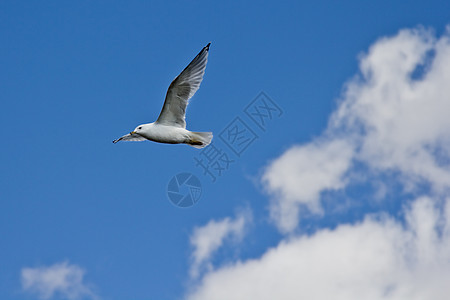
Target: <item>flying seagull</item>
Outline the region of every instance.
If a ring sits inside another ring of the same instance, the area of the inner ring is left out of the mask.
[[[193,132],[186,130],[185,113],[188,101],[196,92],[199,88],[205,72],[207,62],[210,43],[208,43],[183,71],[173,80],[168,89],[163,107],[157,120],[153,123],[143,124],[138,126],[131,132],[113,141],[115,143],[122,141],[140,141],[149,140],[161,143],[178,144],[182,143],[187,144],[196,148],[203,148],[210,144],[213,136],[212,132]]]

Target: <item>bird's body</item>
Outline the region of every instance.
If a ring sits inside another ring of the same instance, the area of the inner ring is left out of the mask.
[[[156,123],[151,123],[147,124],[143,124],[139,126],[136,132],[145,139],[160,143],[177,144],[184,143],[193,146],[202,146],[202,134],[211,135],[210,133],[194,132],[189,131],[184,128],[172,126],[163,125]]]
[[[149,140],[160,143],[177,144],[183,143],[198,148],[202,148],[210,144],[213,136],[211,132],[192,132],[186,129],[185,114],[186,109],[189,99],[193,96],[200,86],[205,71],[210,43],[192,60],[192,61],[172,82],[169,87],[163,107],[159,117],[155,122],[146,124],[139,125],[135,130],[113,141],[114,144],[122,140],[127,141],[138,141]]]
[[[189,135],[190,131],[180,127],[178,127],[163,125],[152,123],[144,124],[140,126],[142,128],[139,132],[140,135],[147,139],[155,142],[164,143],[177,144],[181,143],[185,143],[189,141]]]

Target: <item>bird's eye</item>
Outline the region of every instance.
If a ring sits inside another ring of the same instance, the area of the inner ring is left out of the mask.
[[[138,127],[139,131],[142,127]]]

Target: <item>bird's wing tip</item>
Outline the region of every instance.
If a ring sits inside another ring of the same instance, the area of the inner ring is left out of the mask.
[[[205,47],[208,51],[211,44],[211,42],[209,42]]]

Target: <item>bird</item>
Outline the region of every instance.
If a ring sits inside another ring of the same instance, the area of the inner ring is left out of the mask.
[[[211,43],[208,43],[188,65],[171,83],[167,91],[164,104],[157,120],[152,123],[138,125],[132,132],[112,141],[114,144],[120,141],[143,141],[148,140],[160,143],[175,144],[186,144],[199,149],[207,146],[211,143],[213,136],[213,132],[193,132],[186,129],[185,114],[189,99],[194,95],[199,88],[204,76],[208,58],[209,49]]]

